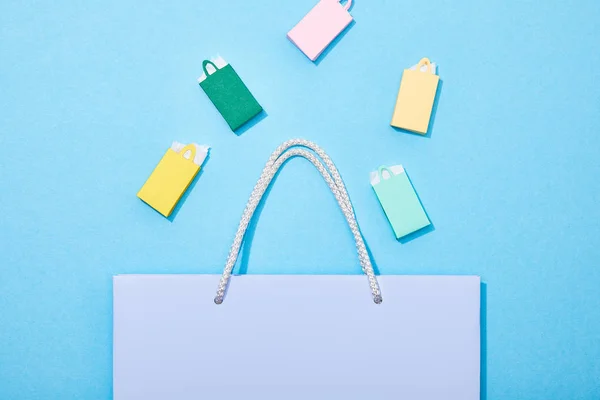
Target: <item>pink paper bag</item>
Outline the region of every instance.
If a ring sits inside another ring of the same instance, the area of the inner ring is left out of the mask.
[[[294,43],[310,60],[315,61],[319,56],[332,41],[354,20],[347,10],[351,7],[352,0],[348,0],[344,7],[338,0],[321,0],[287,35],[288,39]]]

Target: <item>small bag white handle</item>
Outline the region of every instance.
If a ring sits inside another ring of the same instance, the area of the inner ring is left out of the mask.
[[[300,156],[307,159],[319,170],[335,197],[342,211],[353,234],[361,266],[368,279],[374,303],[379,304],[383,301],[377,280],[372,266],[371,261],[355,217],[354,211],[344,184],[336,167],[327,154],[315,144],[309,141],[301,139],[292,139],[279,146],[272,154],[267,162],[259,179],[255,186],[246,206],[228,256],[222,276],[220,280],[214,302],[219,305],[223,302],[226,290],[247,229],[254,213],[264,194],[276,173],[286,160],[294,156]],[[291,149],[296,146],[300,146],[313,150],[323,161],[327,168],[319,160],[314,154],[304,149],[299,148]]]
[[[347,2],[345,6],[344,7],[344,8],[347,12],[350,8],[352,4],[352,0],[347,0]],[[341,0],[340,1],[341,3]]]

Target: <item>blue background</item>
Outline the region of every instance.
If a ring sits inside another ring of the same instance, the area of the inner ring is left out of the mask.
[[[155,1],[150,3],[126,0],[67,2],[3,0],[0,13],[0,399],[111,399],[111,276],[120,273],[220,273],[249,193],[271,151],[287,138],[300,137],[314,140],[330,153],[346,181],[362,229],[381,274],[479,274],[485,282],[483,399],[600,399],[600,142],[599,1],[591,0],[573,2],[524,0],[460,1],[432,0],[416,2],[357,0],[351,12],[357,21],[315,66],[286,39],[285,33],[311,9],[316,0]],[[326,186],[309,162],[293,159],[276,180],[245,253],[243,269],[251,273],[360,273],[350,234]],[[172,219],[168,221],[136,198],[136,193],[173,140],[211,144],[213,149],[202,173]],[[219,54],[229,60],[269,115],[238,136],[232,133],[196,83],[203,59]],[[369,172],[382,164],[404,164],[435,228],[401,242],[396,241],[369,184]],[[442,85],[431,132],[427,137],[400,132],[389,126],[402,71],[426,56],[438,63]]]

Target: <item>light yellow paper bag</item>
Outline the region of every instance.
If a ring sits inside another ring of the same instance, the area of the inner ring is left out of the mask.
[[[178,151],[171,148],[167,151],[137,195],[142,200],[164,216],[169,217],[177,203],[197,174],[204,159],[203,157],[198,163],[197,156],[197,146],[194,144],[189,144]],[[183,146],[179,146],[173,145],[176,149]],[[186,158],[186,152],[190,156]]]
[[[392,126],[403,129],[422,134],[426,134],[428,129],[429,123],[439,81],[439,77],[435,73],[433,67],[428,58],[424,58],[418,63],[416,70],[405,69],[403,75],[391,123]],[[424,66],[428,67],[426,71],[420,70]]]

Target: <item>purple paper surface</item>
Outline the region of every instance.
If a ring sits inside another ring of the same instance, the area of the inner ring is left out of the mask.
[[[479,400],[480,380],[480,278],[473,276],[379,276],[384,303],[373,304],[366,277],[358,275],[245,275],[233,277],[223,304],[215,305],[213,300],[220,275],[122,275],[114,277],[114,400],[213,399],[348,399]]]

